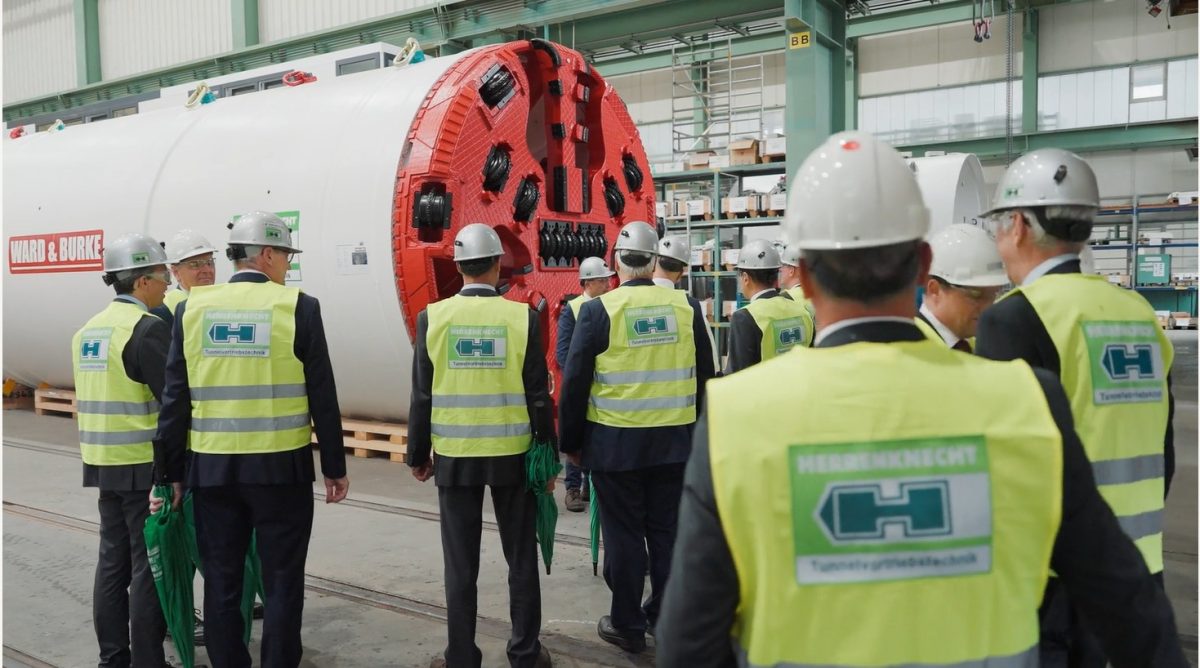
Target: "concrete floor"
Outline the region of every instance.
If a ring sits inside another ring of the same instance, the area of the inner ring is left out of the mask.
[[[442,568],[435,487],[412,480],[406,467],[382,459],[349,459],[351,502],[332,506],[318,504],[307,570],[309,576],[304,625],[305,654],[303,667],[423,666],[444,647]],[[91,589],[97,541],[95,491],[81,488],[75,423],[72,419],[36,416],[26,411],[3,411],[3,488],[3,616],[4,666],[93,666],[97,652],[90,619]],[[601,578],[591,576],[587,515],[561,512],[552,576],[542,575],[544,622],[543,639],[559,666],[653,666],[652,654],[634,658],[596,639],[594,621],[608,610],[608,592]],[[1167,509],[1166,580],[1185,647],[1195,665],[1197,625],[1197,333],[1171,332],[1177,351],[1175,367],[1177,473]],[[486,666],[504,666],[508,611],[505,567],[497,536],[485,529],[479,586],[480,620],[478,640]],[[202,649],[197,658],[202,665],[206,660]]]

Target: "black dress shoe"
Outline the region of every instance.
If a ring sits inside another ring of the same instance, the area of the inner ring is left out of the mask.
[[[541,644],[538,656],[535,661],[534,668],[552,668],[553,664],[551,656],[549,652],[545,646]]]
[[[611,617],[607,615],[600,618],[597,627],[597,631],[600,638],[628,652],[639,653],[645,650],[646,646],[645,634],[643,632],[619,630],[612,625]]]

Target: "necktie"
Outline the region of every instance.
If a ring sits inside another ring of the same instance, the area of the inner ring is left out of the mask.
[[[967,353],[971,353],[972,351],[970,344],[967,339],[961,339],[951,347],[955,350],[962,351]]]

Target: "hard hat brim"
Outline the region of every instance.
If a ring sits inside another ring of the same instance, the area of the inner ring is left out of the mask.
[[[196,249],[189,251],[185,254],[175,259],[170,261],[170,264],[179,264],[186,260],[200,255],[217,252],[217,248],[203,248],[199,249]]]

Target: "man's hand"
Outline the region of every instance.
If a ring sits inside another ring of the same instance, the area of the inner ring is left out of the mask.
[[[427,481],[433,474],[433,464],[432,460],[428,460],[420,466],[411,467],[412,474],[415,479],[421,482]]]
[[[348,493],[349,486],[348,476],[344,476],[338,479],[324,478],[326,493],[326,504],[337,503],[345,499]]]
[[[555,490],[556,484],[556,477],[553,477],[548,480],[546,487],[546,492],[551,493]]]
[[[568,453],[567,456],[568,460],[576,467],[582,467],[582,460],[581,451],[577,451],[572,453]]]
[[[182,483],[176,482],[171,484],[172,490],[172,510],[179,510],[182,500]],[[157,513],[161,508],[164,502],[162,499],[155,494],[155,489],[152,487],[149,493],[149,509],[151,514]]]

